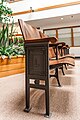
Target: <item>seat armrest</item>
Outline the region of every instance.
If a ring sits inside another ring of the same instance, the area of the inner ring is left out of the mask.
[[[65,45],[61,48],[64,49],[68,49],[71,48],[67,45]]]
[[[65,45],[65,42],[57,42],[53,44],[48,45],[50,46],[48,47],[55,47],[60,46],[61,47]]]
[[[41,38],[37,39],[37,38],[32,39],[28,39],[23,42],[25,43],[29,43],[42,42],[49,42],[54,41],[54,43],[58,40],[54,37],[47,37],[45,38]]]

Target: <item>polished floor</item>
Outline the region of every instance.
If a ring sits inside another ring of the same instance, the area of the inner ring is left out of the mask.
[[[56,79],[54,78],[50,80],[50,110],[52,114],[50,118],[45,118],[44,116],[45,110],[45,106],[44,91],[31,89],[31,104],[32,108],[30,112],[29,113],[25,113],[23,110],[25,106],[24,91],[25,85],[24,78],[24,74],[20,74],[6,77],[2,78],[0,78],[0,120],[48,120],[46,119],[53,120],[80,120],[80,59],[76,59],[75,62],[75,67],[68,67],[68,70],[65,70],[65,73],[67,73],[63,76],[60,70],[59,75],[60,79],[62,86],[63,87],[57,87],[56,83]]]

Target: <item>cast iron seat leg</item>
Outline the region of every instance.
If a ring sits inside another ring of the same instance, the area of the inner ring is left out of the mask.
[[[50,112],[49,99],[49,79],[45,81],[45,100],[46,110],[46,114],[44,116],[48,118],[51,116]]]
[[[57,77],[58,86],[61,87],[60,81],[59,80],[58,69],[57,67],[55,70],[56,79]]]
[[[65,67],[67,71],[67,64],[65,64]]]
[[[29,112],[31,110],[30,103],[30,90],[29,79],[26,79],[25,88],[25,98],[26,96],[25,101],[26,99],[25,103],[26,101],[26,106],[24,110],[25,112]]]
[[[64,76],[65,75],[64,70],[62,65],[61,69]]]

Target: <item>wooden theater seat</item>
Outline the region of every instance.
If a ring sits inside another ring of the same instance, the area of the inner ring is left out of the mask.
[[[54,37],[56,40],[55,44],[53,38],[49,43],[50,44],[54,44],[52,47],[53,48],[50,48],[49,54],[51,50],[51,54],[53,54],[55,55],[50,58],[53,58],[53,60],[57,53],[57,59],[61,59],[66,57],[70,57],[74,59],[76,57],[74,55],[70,54],[69,53],[70,46],[69,48],[68,44],[67,46],[65,42],[58,42],[58,39],[55,37]],[[49,36],[45,34],[40,31],[39,30],[40,37],[43,38],[49,37]],[[56,52],[56,47],[58,47],[57,51]],[[72,62],[72,64],[73,64],[73,63]]]
[[[49,44],[53,44],[54,43],[54,45],[53,46],[49,48],[49,56],[50,60],[55,60],[56,59],[57,60],[62,59],[63,63],[66,59],[67,60],[69,61],[69,65],[70,65],[74,66],[75,62],[74,61],[75,56],[71,54],[69,54],[69,49],[70,47],[63,42],[58,42],[58,40],[55,36],[56,40],[55,44],[54,41],[53,40],[49,42]],[[45,38],[48,37],[48,36],[40,31],[39,31],[41,38]],[[61,69],[63,74],[64,75],[65,75],[63,67],[63,65],[58,69]],[[68,62],[66,65],[65,63],[65,68],[67,69]]]
[[[25,23],[23,20],[20,19],[18,20],[19,24],[24,40],[25,56],[25,94],[26,104],[25,111],[28,112],[29,112],[31,108],[30,105],[30,88],[40,89],[45,91],[45,100],[46,112],[45,116],[48,117],[49,117],[50,113],[49,104],[49,79],[51,76],[49,72],[50,69],[55,70],[56,68],[56,72],[55,75],[52,76],[56,76],[58,83],[59,87],[60,85],[58,78],[58,68],[59,68],[64,65],[68,63],[69,64],[70,64],[74,66],[74,61],[72,60],[74,59],[71,59],[73,62],[72,62],[68,60],[67,62],[67,58],[65,59],[57,59],[54,60],[50,59],[50,55],[49,57],[50,51],[49,51],[54,45],[57,48],[58,48],[58,44],[59,44],[56,38],[54,37],[48,37],[47,35],[42,37],[41,36],[39,31],[34,27],[30,25]],[[41,80],[44,81],[44,84],[41,84],[40,82]],[[30,81],[34,80],[34,82],[33,83]],[[56,48],[56,53],[57,53],[57,50]],[[57,54],[56,56],[56,58],[57,58]]]

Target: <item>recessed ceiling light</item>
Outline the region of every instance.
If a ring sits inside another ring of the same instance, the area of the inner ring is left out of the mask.
[[[63,18],[60,19],[63,20]]]

